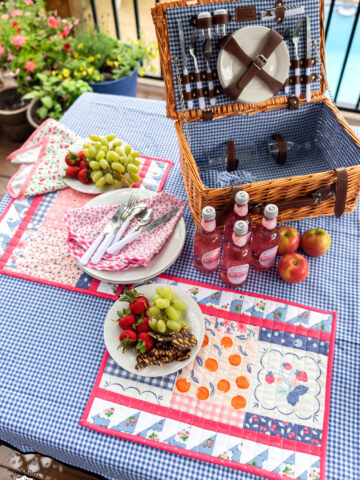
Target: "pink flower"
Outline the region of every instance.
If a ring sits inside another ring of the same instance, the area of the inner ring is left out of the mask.
[[[61,33],[61,37],[62,35],[63,39],[67,39],[66,38],[70,33],[71,29],[70,27],[66,25]]]
[[[11,25],[11,27],[14,27],[18,25],[19,23],[16,21],[14,21]]]
[[[23,0],[24,3],[29,6],[33,4],[33,0]]]
[[[10,53],[7,58],[7,61],[10,62],[14,59],[14,55]]]
[[[22,47],[26,42],[26,40],[24,36],[22,35],[15,35],[12,39],[12,44],[18,47]]]
[[[5,19],[9,19],[10,18],[10,14],[6,13],[4,14],[3,15],[4,20]]]
[[[10,13],[10,15],[11,17],[22,16],[23,14],[22,10],[16,9],[14,10]]]
[[[66,43],[65,45],[64,43],[64,49],[67,51],[71,50],[70,49],[70,44]]]
[[[2,56],[5,52],[5,48],[0,44],[0,56]]]
[[[60,24],[58,20],[54,17],[49,17],[48,20],[48,24],[52,29],[56,29],[58,28]]]
[[[33,72],[35,70],[36,66],[34,62],[30,60],[29,61],[28,60],[24,66],[24,69],[29,72]]]

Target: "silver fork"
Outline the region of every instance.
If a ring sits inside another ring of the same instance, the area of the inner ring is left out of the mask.
[[[286,27],[282,35],[285,42],[287,44],[288,50],[290,49],[291,35],[290,31],[290,27]],[[284,90],[285,94],[288,95],[289,95],[290,91],[290,87],[289,85],[285,85]]]
[[[212,73],[211,70],[210,61],[212,53],[212,46],[210,38],[206,38],[203,43],[202,48],[203,55],[205,59],[207,67],[207,73]],[[208,89],[210,94],[210,91],[214,91],[214,85],[212,80],[208,80]],[[216,97],[210,97],[210,104],[215,107],[216,101]]]
[[[296,60],[299,60],[299,47],[300,35],[300,31],[305,20],[305,16],[304,18],[300,18],[296,24],[292,37],[292,41],[294,45],[295,51],[295,56]],[[300,83],[295,83],[295,94],[298,98],[300,96],[301,86],[300,88]],[[299,68],[295,68],[295,76],[300,76],[300,66]]]
[[[126,206],[120,215],[116,216],[113,216],[103,231],[104,236],[102,241],[91,258],[91,262],[94,264],[100,263],[99,262],[105,253],[110,244],[112,243],[118,230],[122,224],[126,219],[131,212],[132,207],[134,204],[136,199],[134,195],[130,195]]]
[[[193,59],[195,69],[195,73],[199,73],[198,63],[197,60],[196,56],[197,50],[197,33],[193,32],[190,42],[189,47],[189,52]],[[199,100],[199,106],[201,110],[205,109],[205,102],[204,97],[199,97],[198,102]],[[202,83],[200,79],[196,84],[197,89],[202,89]]]

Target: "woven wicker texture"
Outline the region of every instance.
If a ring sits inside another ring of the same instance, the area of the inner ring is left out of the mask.
[[[252,201],[264,204],[305,197],[318,189],[333,184],[337,177],[334,168],[343,166],[347,167],[348,187],[345,213],[350,213],[355,207],[360,187],[360,142],[339,111],[324,95],[326,90],[326,81],[320,74],[320,80],[312,86],[311,104],[307,106],[303,88],[299,110],[287,110],[287,97],[283,95],[283,91],[265,102],[256,104],[233,103],[222,94],[217,100],[217,105],[213,110],[215,119],[210,122],[202,122],[202,111],[198,109],[182,112],[179,100],[174,67],[174,56],[179,56],[179,69],[182,70],[176,19],[181,18],[187,40],[191,31],[187,19],[201,11],[214,11],[214,6],[223,7],[233,14],[236,7],[251,5],[255,2],[239,1],[220,3],[213,0],[199,1],[198,4],[184,0],[158,4],[152,10],[165,82],[168,117],[179,119],[175,125],[179,142],[182,173],[194,222],[199,225],[203,206],[211,205],[220,213],[233,194],[231,187],[217,188],[205,188],[216,185],[216,172],[224,171],[224,154],[226,150],[226,140],[234,140],[239,158],[239,172],[242,182]],[[282,133],[286,140],[293,141],[301,146],[296,155],[289,155],[289,162],[284,166],[278,166],[266,151],[272,133]],[[324,46],[325,42],[324,25],[324,0],[309,0],[305,6],[311,22],[312,38],[320,41],[321,62],[325,65]],[[299,220],[303,218],[334,214],[334,198],[317,205],[285,210],[279,216],[280,221]],[[267,1],[256,0],[257,12],[274,6]],[[227,33],[248,24],[236,24],[232,22],[228,28]],[[184,120],[188,120],[191,148],[188,142]],[[276,22],[252,22],[276,28]],[[293,27],[298,17],[286,20],[286,25]],[[304,53],[304,44],[300,45],[300,54]],[[319,64],[312,71],[319,74]],[[285,27],[281,26],[277,29],[282,32]],[[200,176],[205,180],[205,186]]]

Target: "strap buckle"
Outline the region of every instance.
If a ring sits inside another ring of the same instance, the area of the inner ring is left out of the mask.
[[[262,70],[262,69],[266,64],[268,60],[263,54],[260,54],[254,59],[253,64],[258,70]]]

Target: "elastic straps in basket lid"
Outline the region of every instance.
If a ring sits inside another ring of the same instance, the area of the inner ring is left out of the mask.
[[[244,89],[254,77],[260,78],[270,89],[274,95],[280,91],[284,84],[273,77],[263,70],[269,58],[283,40],[283,37],[273,29],[271,29],[268,34],[264,45],[257,57],[254,60],[246,54],[232,36],[227,37],[227,38],[219,43],[219,47],[226,51],[247,67],[247,71],[238,78],[227,87],[223,89],[232,99],[236,100],[241,94]]]

